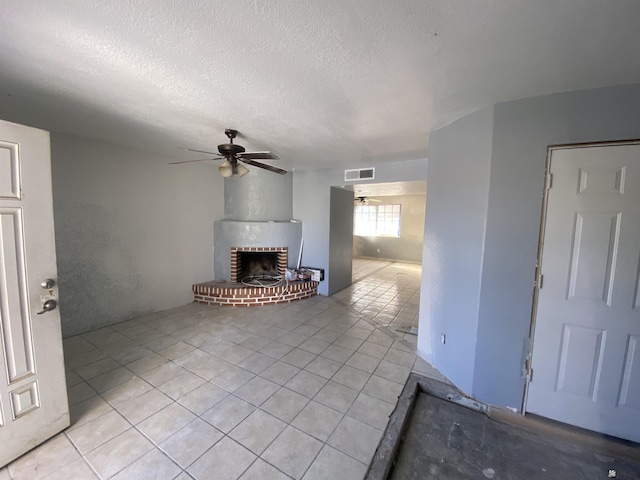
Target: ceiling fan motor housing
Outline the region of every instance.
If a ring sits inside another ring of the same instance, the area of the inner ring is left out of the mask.
[[[218,149],[219,153],[225,156],[234,156],[240,153],[245,152],[245,148],[240,145],[230,143],[228,144],[224,144],[218,145]]]

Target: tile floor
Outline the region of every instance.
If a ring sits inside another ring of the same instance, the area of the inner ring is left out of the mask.
[[[349,287],[337,293],[333,297],[345,303],[365,317],[391,330],[396,334],[415,344],[418,327],[418,313],[420,300],[421,270],[421,264],[384,261],[358,258],[354,259],[352,276],[353,284]],[[412,327],[415,334],[404,333]],[[402,328],[403,333],[395,329]]]
[[[401,286],[390,299],[368,275],[353,286],[351,296],[315,297],[300,302],[256,308],[205,307],[194,303],[65,339],[64,346],[72,427],[0,470],[0,480],[11,479],[244,479],[360,479],[364,474],[410,370],[443,380],[439,372],[413,354],[414,345],[358,309],[365,304],[399,307],[398,314],[415,299],[415,292],[405,293]],[[400,281],[401,264],[382,265],[380,272],[389,269]],[[379,304],[372,298],[378,294],[386,298]],[[343,299],[361,297],[350,304]],[[404,308],[399,299],[408,299]]]

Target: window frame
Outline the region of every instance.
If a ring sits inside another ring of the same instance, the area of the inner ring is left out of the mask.
[[[353,231],[355,236],[370,237],[401,238],[401,223],[402,205],[397,203],[392,204],[366,205],[354,205],[354,224]],[[363,217],[369,217],[365,225],[362,222]]]

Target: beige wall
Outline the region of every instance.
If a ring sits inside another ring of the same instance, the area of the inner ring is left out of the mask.
[[[401,204],[401,229],[399,238],[387,237],[373,237],[353,236],[353,257],[365,257],[398,260],[399,261],[421,262],[422,257],[426,203],[426,195],[409,195],[402,196],[368,197],[370,199],[381,200],[375,205],[389,204]]]

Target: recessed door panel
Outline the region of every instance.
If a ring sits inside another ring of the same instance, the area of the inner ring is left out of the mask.
[[[18,158],[18,144],[7,142],[0,140],[0,198],[9,198],[20,199],[20,172]]]
[[[34,373],[34,364],[30,317],[28,309],[29,302],[27,288],[24,252],[22,247],[24,243],[22,224],[22,211],[18,208],[0,208],[0,315],[2,328],[5,333],[2,338],[5,356],[8,381],[12,384]]]
[[[624,187],[626,170],[626,166],[615,169],[579,169],[579,194],[624,193]]]
[[[39,407],[39,396],[36,380],[10,392],[12,407],[13,419],[15,420],[31,412]]]
[[[597,393],[601,371],[606,332],[572,325],[564,325],[562,339],[557,384],[557,391],[566,392],[595,400]]]
[[[611,301],[620,229],[621,214],[576,213],[575,220],[573,247],[573,252],[571,264],[568,298],[576,297],[601,300],[610,306]]]
[[[625,361],[620,391],[620,396],[618,404],[621,406],[625,406],[640,410],[640,335],[638,336],[629,336],[626,350]]]
[[[640,306],[640,260],[639,258],[637,272],[636,271],[635,290],[634,295],[633,308],[636,309]]]

